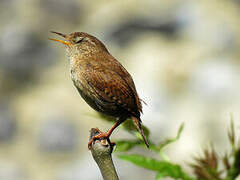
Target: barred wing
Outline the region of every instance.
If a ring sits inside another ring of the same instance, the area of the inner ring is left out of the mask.
[[[122,77],[117,73],[109,69],[105,69],[101,68],[102,69],[91,68],[81,74],[84,79],[95,93],[98,97],[98,99],[104,102],[109,103],[113,103],[121,107],[130,112],[138,117],[139,115],[139,111],[136,102],[136,98],[134,93],[132,89]]]

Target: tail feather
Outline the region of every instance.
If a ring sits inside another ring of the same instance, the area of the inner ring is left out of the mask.
[[[147,148],[149,148],[149,144],[143,130],[141,124],[141,120],[139,118],[132,116],[132,120],[133,120],[137,128],[143,139],[145,144],[146,144]]]

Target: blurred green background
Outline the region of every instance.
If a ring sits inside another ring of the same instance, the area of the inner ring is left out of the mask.
[[[236,124],[239,129],[240,83],[240,0],[203,0],[199,1],[189,0],[101,0],[95,1],[81,0],[0,0],[0,159],[0,180],[92,180],[101,179],[100,173],[87,148],[88,137],[90,128],[97,127],[105,131],[113,124],[99,120],[97,113],[90,108],[80,97],[73,85],[69,75],[69,65],[65,55],[65,50],[63,45],[48,41],[47,37],[55,37],[48,32],[52,30],[67,33],[78,31],[87,32],[99,38],[106,45],[113,56],[119,60],[133,76],[139,95],[148,105],[143,107],[142,121],[151,131],[152,141],[159,142],[167,137],[174,136],[180,124],[185,121],[185,129],[180,140],[167,149],[167,153],[171,159],[178,163],[182,164],[191,160],[193,156],[201,152],[201,148],[210,142],[214,142],[216,148],[225,150],[227,143],[227,130],[230,123],[230,113],[232,113]],[[114,160],[120,179],[153,179],[155,173],[134,166],[115,157]],[[129,139],[134,138],[119,127],[113,135],[113,139]],[[141,150],[142,154],[149,151]],[[134,149],[137,154],[140,150]]]

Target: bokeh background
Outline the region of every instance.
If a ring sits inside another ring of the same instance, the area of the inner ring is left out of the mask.
[[[82,100],[72,83],[69,74],[69,65],[65,55],[65,50],[63,45],[48,41],[47,37],[55,37],[48,31],[53,30],[65,33],[77,31],[83,31],[94,35],[104,42],[110,51],[126,68],[133,76],[140,96],[148,105],[144,107],[143,123],[151,130],[151,139],[157,143],[168,137],[175,136],[178,128],[185,121],[185,128],[180,140],[167,148],[166,152],[170,159],[177,163],[185,164],[185,169],[189,170],[186,162],[190,162],[193,155],[201,153],[201,149],[213,141],[217,150],[223,153],[227,148],[227,132],[230,122],[230,114],[232,113],[237,128],[239,128],[240,86],[240,1],[236,0],[203,0],[199,1],[189,0],[101,0],[95,1],[81,0],[0,0],[0,159],[0,180],[92,180],[101,179],[100,173],[87,148],[90,127],[98,127],[103,130],[107,130],[112,124],[98,119],[98,115]],[[114,160],[120,179],[137,179],[142,180],[154,178],[154,173],[134,166],[127,162],[121,161],[114,156]],[[117,139],[134,138],[122,129],[118,128],[112,138]],[[144,150],[134,149],[132,153],[149,153]]]

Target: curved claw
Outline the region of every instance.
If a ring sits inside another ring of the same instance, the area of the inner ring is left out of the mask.
[[[96,135],[91,138],[88,143],[88,149],[90,150],[92,145],[94,142],[94,141],[103,139],[107,140],[107,141],[111,146],[115,146],[116,144],[114,142],[110,142],[109,137],[111,135],[107,134],[109,133],[99,132],[100,133]]]

